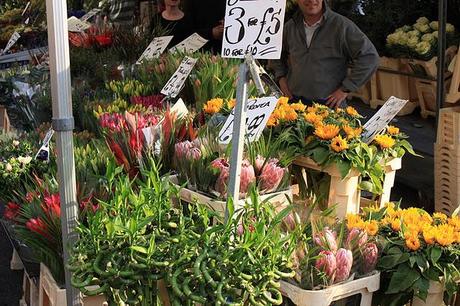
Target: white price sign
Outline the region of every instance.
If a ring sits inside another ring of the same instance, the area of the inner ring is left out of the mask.
[[[1,55],[7,52],[18,40],[21,37],[19,33],[15,32],[14,32],[8,42],[5,48],[0,52],[0,56]]]
[[[90,19],[94,16],[101,12],[101,9],[100,9],[94,8],[96,9],[93,9],[80,18],[80,20],[85,22]]]
[[[158,58],[163,52],[166,48],[170,42],[172,40],[173,36],[163,36],[161,37],[155,37],[140,57],[137,63],[141,63],[144,59],[149,59]]]
[[[208,41],[209,40],[207,40],[196,33],[195,33],[190,36],[169,50],[170,54],[178,51],[188,53],[192,53],[198,50],[204,46]]]
[[[281,55],[283,29],[286,1],[278,0],[259,0],[255,1],[239,0],[227,0],[222,52],[222,57],[233,58],[243,58],[247,53],[252,54],[255,59],[279,59]]]
[[[276,107],[278,98],[271,96],[273,97],[265,97],[253,99],[248,100],[247,105],[246,131],[245,138],[252,142],[259,138],[268,121],[270,116]],[[234,109],[227,119],[223,127],[220,132],[218,137],[219,143],[224,144],[229,144],[232,139],[233,128],[234,118]]]
[[[365,131],[362,136],[362,141],[368,144],[375,138],[375,136],[385,129],[386,127],[391,121],[406,104],[409,100],[404,100],[391,96],[386,102],[379,110],[363,127]]]
[[[173,75],[168,81],[161,91],[162,94],[174,98],[179,94],[187,78],[197,61],[198,60],[193,58],[185,57],[178,68]]]
[[[68,19],[68,31],[73,32],[82,32],[90,28],[90,24],[86,22],[84,22],[73,16]]]

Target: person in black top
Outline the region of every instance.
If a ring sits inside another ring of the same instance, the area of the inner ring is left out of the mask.
[[[176,45],[188,37],[193,33],[193,29],[191,20],[180,8],[180,0],[163,0],[164,4],[165,10],[160,14],[159,19],[162,28],[167,30],[168,34],[174,37],[168,45],[168,49]]]
[[[190,16],[193,26],[194,31],[204,38],[208,39],[209,41],[204,47],[205,50],[220,54],[222,46],[222,40],[224,29],[224,21],[226,2],[225,0],[186,0],[184,9],[187,16]]]

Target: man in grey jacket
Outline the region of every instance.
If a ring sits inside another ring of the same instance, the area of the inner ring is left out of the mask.
[[[281,89],[285,95],[291,98],[299,99],[308,104],[314,101],[325,104],[332,108],[336,108],[342,105],[349,92],[355,91],[368,81],[377,68],[379,57],[375,48],[371,42],[354,23],[345,17],[334,12],[328,7],[324,0],[297,0],[299,10],[284,26],[282,59],[273,61],[271,65],[275,72],[275,76],[279,83]]]

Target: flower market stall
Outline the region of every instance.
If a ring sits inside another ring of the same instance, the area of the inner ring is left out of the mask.
[[[49,66],[43,61],[2,72],[0,81],[6,97],[18,102],[12,112],[15,120],[24,122],[24,133],[5,134],[0,140],[0,201],[5,202],[3,221],[13,236],[29,250],[41,268],[36,300],[24,299],[27,305],[263,305],[326,305],[358,296],[360,305],[439,305],[456,294],[460,259],[460,222],[457,214],[429,213],[419,208],[402,208],[399,203],[389,203],[395,176],[406,153],[416,155],[407,136],[396,126],[387,124],[405,103],[391,98],[388,104],[400,105],[384,120],[370,118],[377,124],[363,124],[363,117],[354,107],[332,109],[320,104],[304,105],[273,92],[273,82],[262,83],[258,63],[252,58],[226,58],[199,50],[144,52],[150,45],[146,38],[129,37],[105,19],[96,17],[80,32],[67,32],[66,3],[47,0]],[[424,55],[432,38],[424,34],[414,48]],[[420,33],[436,26],[423,20],[413,26]],[[391,35],[395,42],[410,32],[403,29]],[[155,29],[155,37],[165,36],[161,29]]]

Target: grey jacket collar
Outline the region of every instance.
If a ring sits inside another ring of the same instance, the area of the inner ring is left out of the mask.
[[[326,22],[330,17],[332,13],[332,11],[327,4],[325,0],[323,0],[323,21],[322,23]],[[304,17],[301,10],[299,8],[295,14],[294,12],[293,18],[294,22],[298,25],[302,25],[303,27],[303,23]]]

